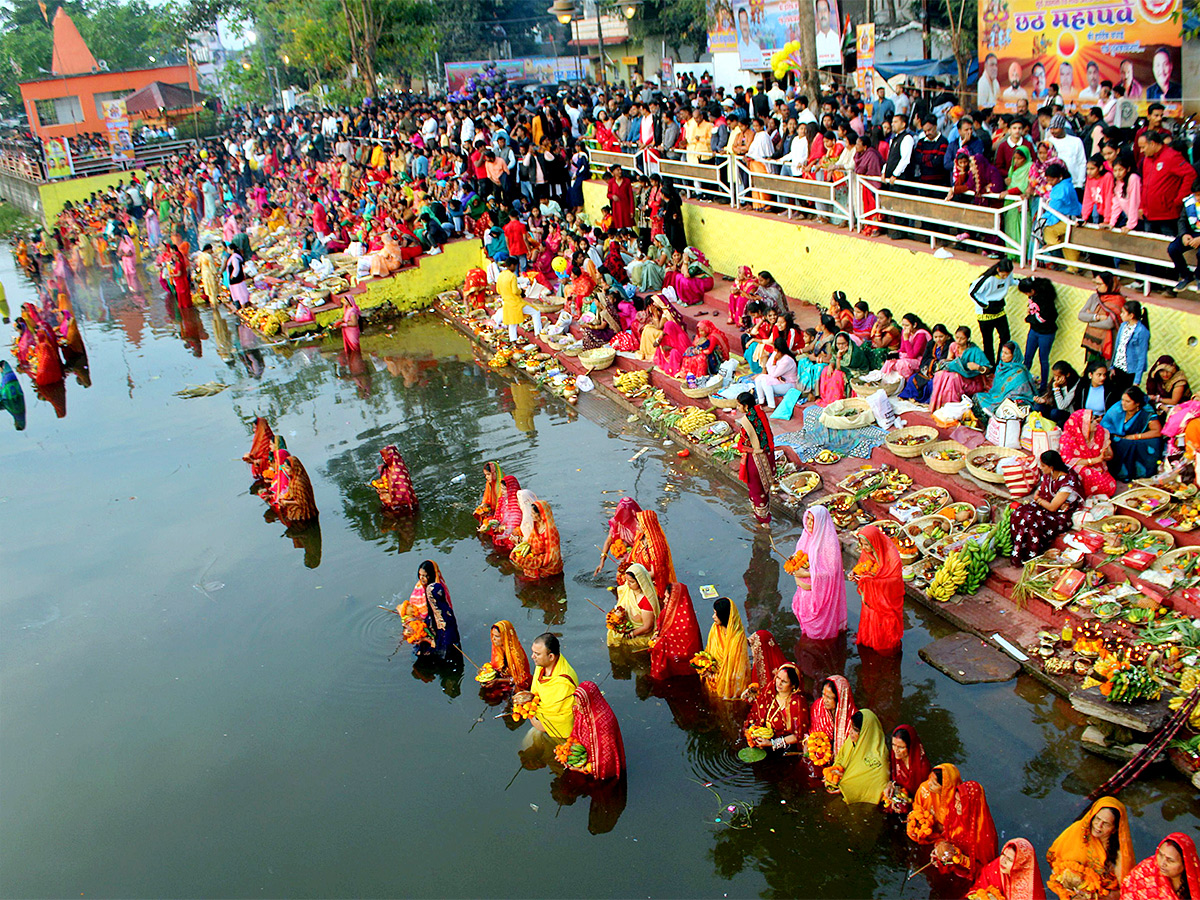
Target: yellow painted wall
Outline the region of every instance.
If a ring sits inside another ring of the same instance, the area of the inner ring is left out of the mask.
[[[481,265],[482,245],[476,237],[453,241],[445,245],[441,254],[420,256],[416,267],[407,268],[387,278],[373,280],[365,284],[365,292],[356,296],[357,305],[365,311],[390,303],[402,312],[430,306],[440,292],[462,286],[466,270]],[[316,315],[318,325],[327,326],[341,317],[341,310],[330,310]]]
[[[141,181],[145,180],[145,172],[141,170],[130,170],[48,183],[39,187],[43,212],[46,224],[53,227],[66,202],[76,203],[89,197],[92,192],[105,190],[116,185],[119,180],[128,184],[135,173]]]
[[[851,303],[866,299],[873,310],[888,307],[897,318],[913,311],[929,324],[969,325],[978,339],[978,325],[967,289],[987,267],[971,259],[937,259],[929,252],[886,240],[869,240],[843,232],[831,232],[778,217],[753,215],[715,206],[685,203],[683,208],[687,240],[703,252],[719,273],[734,273],[741,264],[772,272],[788,296],[825,306],[834,290],[844,290]],[[1200,301],[1184,310],[1150,306],[1151,362],[1164,353],[1176,357],[1194,383],[1200,383]],[[1078,368],[1084,356],[1079,346],[1084,326],[1076,318],[1092,289],[1059,284],[1058,289],[1059,330],[1050,360],[1066,359]],[[1008,317],[1014,340],[1023,351],[1026,333],[1024,297],[1014,288],[1008,296]],[[584,183],[587,212],[594,222],[605,197],[602,181]],[[1135,289],[1127,289],[1128,296],[1141,298]]]

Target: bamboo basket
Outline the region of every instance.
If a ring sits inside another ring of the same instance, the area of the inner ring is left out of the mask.
[[[1118,545],[1122,538],[1132,536],[1141,532],[1142,528],[1141,522],[1133,516],[1123,515],[1114,515],[1088,523],[1084,527],[1089,531],[1102,535],[1105,539],[1107,544]],[[1105,531],[1105,525],[1110,526],[1131,526],[1133,530],[1125,532]]]
[[[714,383],[695,387],[687,387],[686,382],[682,383],[681,392],[687,397],[691,399],[705,399],[711,397],[714,393],[722,388],[722,379],[715,379]]]
[[[718,409],[731,409],[735,408],[739,405],[737,400],[717,396],[714,394],[708,398],[712,407]]]
[[[1113,504],[1132,513],[1150,518],[1162,515],[1166,512],[1173,502],[1173,498],[1170,493],[1154,487],[1139,487],[1127,491],[1112,499]],[[1137,509],[1129,505],[1129,501],[1139,497],[1152,498],[1159,501],[1155,509],[1148,512]]]
[[[956,474],[966,466],[966,457],[968,448],[956,441],[948,440],[939,441],[925,447],[922,453],[922,458],[925,465],[933,471],[943,474]],[[959,458],[954,460],[943,460],[935,458],[931,454],[942,451],[955,451],[961,454]]]
[[[821,487],[823,482],[820,474],[810,469],[804,469],[783,478],[780,484],[784,490],[795,499],[801,499]],[[805,476],[816,475],[817,481],[813,487],[803,490],[796,486],[803,480],[809,480]]]
[[[904,378],[897,381],[889,380],[886,375],[882,382],[870,383],[852,379],[850,383],[850,387],[854,395],[859,398],[865,398],[872,395],[878,390],[883,389],[888,397],[895,397],[904,386]]]
[[[1028,456],[1023,451],[1015,449],[988,445],[984,445],[968,452],[966,459],[966,467],[972,476],[984,482],[995,484],[1004,484],[1005,480],[1002,472],[990,472],[973,464],[973,459],[991,453],[1001,457],[1023,457]]]
[[[616,356],[616,352],[612,347],[604,346],[579,352],[579,361],[587,368],[594,370],[603,370],[612,365]]]
[[[564,303],[548,303],[526,299],[524,304],[542,314],[558,313],[563,309]]]
[[[921,455],[939,436],[938,429],[931,426],[909,426],[889,432],[886,441],[887,449],[895,455],[901,458],[915,458]],[[899,438],[914,437],[923,437],[929,438],[925,442],[914,445],[898,445],[894,442]]]

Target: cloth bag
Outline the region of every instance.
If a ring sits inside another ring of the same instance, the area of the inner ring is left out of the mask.
[[[1025,497],[1034,491],[1039,479],[1039,471],[1028,457],[1010,457],[999,465],[1000,471],[1003,476],[1006,487],[1013,497]]]
[[[1002,418],[998,415],[989,420],[986,432],[986,437],[989,444],[1015,449],[1020,448],[1022,423],[1019,418]]]

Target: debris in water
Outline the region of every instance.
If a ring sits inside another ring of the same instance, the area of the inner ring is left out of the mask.
[[[230,385],[213,381],[199,385],[190,385],[179,391],[175,392],[175,395],[183,398],[192,398],[212,396],[221,392],[230,387]]]

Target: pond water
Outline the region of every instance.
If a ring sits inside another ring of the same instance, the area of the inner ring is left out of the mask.
[[[178,323],[157,291],[125,296],[106,280],[74,291],[90,361],[90,387],[69,375],[62,418],[22,380],[30,410],[26,432],[0,421],[0,712],[1,894],[5,896],[730,896],[919,897],[930,891],[922,876],[904,885],[911,856],[898,825],[802,787],[783,770],[740,764],[723,723],[689,695],[653,688],[643,672],[609,662],[601,613],[613,573],[592,577],[608,515],[624,492],[658,512],[703,621],[699,585],[711,583],[745,608],[748,629],[771,628],[790,657],[799,635],[790,607],[792,587],[764,536],[751,528],[744,494],[675,454],[600,402],[585,396],[576,411],[478,365],[469,342],[432,314],[364,338],[365,367],[347,370],[333,342],[274,350],[239,347],[234,323],[207,310]],[[845,671],[860,705],[917,727],[933,761],[952,761],[985,786],[1002,838],[1026,835],[1040,852],[1081,808],[1083,796],[1116,768],[1078,749],[1079,721],[1065,704],[1030,679],[962,688],[920,662],[917,649],[950,629],[919,609],[908,609],[904,656],[893,661],[861,660],[852,643],[800,649],[808,674]],[[548,770],[522,771],[517,754],[522,736],[481,699],[473,678],[415,673],[396,616],[377,608],[409,593],[425,558],[438,560],[448,579],[467,654],[482,662],[492,621],[511,618],[526,643],[545,629],[556,631],[580,678],[599,682],[620,721],[629,761],[626,790],[572,796]],[[553,507],[563,539],[565,578],[525,587],[474,533],[482,463],[494,458]],[[265,414],[313,476],[320,528],[294,540],[265,515],[243,462],[256,414]],[[1139,859],[1169,830],[1196,828],[1194,797],[1161,768],[1126,792]],[[369,482],[386,443],[396,443],[411,469],[422,507],[414,521],[384,518]],[[2,254],[0,272],[14,310],[33,293]],[[182,400],[175,391],[212,380],[232,385],[216,396]],[[792,546],[799,528],[777,523],[779,548]]]

